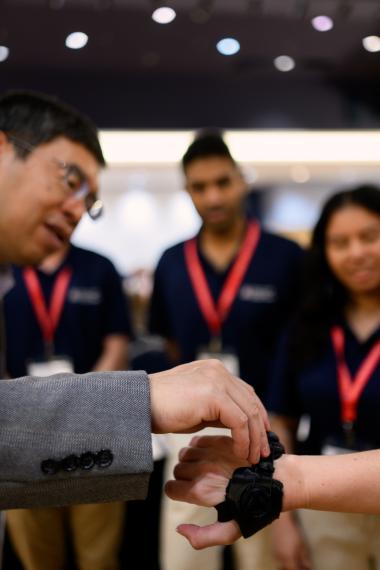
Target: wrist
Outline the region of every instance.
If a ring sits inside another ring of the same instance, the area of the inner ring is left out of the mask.
[[[302,466],[303,464],[301,456],[292,455],[288,454],[284,454],[281,458],[275,461],[275,468],[274,477],[284,484],[283,493],[283,501],[282,510],[287,511],[307,507],[308,502],[307,495],[306,483]]]

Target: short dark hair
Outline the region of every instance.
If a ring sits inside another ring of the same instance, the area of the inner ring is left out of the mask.
[[[228,147],[225,142],[221,133],[213,131],[201,131],[190,145],[182,158],[182,167],[185,172],[190,163],[198,159],[201,159],[213,157],[221,157],[229,159],[236,167],[236,163],[232,156]]]
[[[20,158],[26,158],[32,150],[26,145],[37,146],[50,142],[59,137],[64,137],[85,147],[94,157],[101,167],[106,165],[99,141],[97,128],[89,118],[73,108],[54,97],[37,92],[36,91],[9,91],[0,97],[0,131],[19,139],[27,143],[24,147],[15,146],[15,151]]]

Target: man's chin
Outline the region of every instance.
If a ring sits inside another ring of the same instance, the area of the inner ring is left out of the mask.
[[[18,265],[39,265],[47,257],[58,250],[58,248],[53,248],[36,248],[21,252],[20,253],[17,260],[12,258],[11,262]]]
[[[222,219],[224,220],[206,222],[206,227],[211,231],[215,233],[223,233],[227,231],[231,228],[232,224],[230,220]]]

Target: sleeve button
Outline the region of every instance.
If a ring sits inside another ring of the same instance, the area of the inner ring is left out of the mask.
[[[56,473],[59,469],[59,465],[58,462],[52,459],[48,459],[41,462],[41,470],[44,474],[48,475],[52,475]]]
[[[86,452],[80,455],[79,462],[80,468],[84,470],[88,470],[92,469],[95,463],[95,455],[90,452]]]
[[[113,455],[111,451],[109,450],[100,450],[96,455],[96,460],[95,458],[96,463],[99,468],[106,468],[110,466],[112,464],[113,460]]]
[[[77,469],[78,465],[78,457],[73,454],[68,456],[61,461],[61,467],[64,471],[69,472],[75,471]]]

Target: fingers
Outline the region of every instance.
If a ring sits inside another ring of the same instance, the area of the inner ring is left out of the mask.
[[[238,403],[235,402],[228,393],[219,393],[214,400],[214,405],[218,406],[219,414],[219,419],[222,424],[223,425],[231,430],[231,434],[233,441],[233,449],[235,454],[241,459],[245,459],[249,456],[250,448],[250,441],[251,437],[250,430],[250,421],[247,415]]]
[[[171,499],[178,501],[183,501],[202,506],[214,506],[211,499],[204,497],[201,502],[194,491],[194,482],[185,480],[169,480],[165,485],[165,492],[167,496]]]
[[[268,456],[270,452],[269,446],[266,433],[269,425],[269,421],[267,413],[262,403],[255,393],[253,388],[242,380],[238,378],[234,378],[240,389],[237,395],[237,402],[248,416],[248,428],[250,439],[250,444],[249,453],[247,457],[254,464],[260,460],[260,456]]]
[[[308,549],[304,546],[301,550],[299,558],[301,570],[310,570],[311,566],[311,561]]]
[[[233,442],[230,437],[222,436],[204,436],[206,437],[193,438],[192,442],[197,441],[201,447],[189,447],[181,449],[179,453],[180,463],[175,466],[174,471],[175,481],[169,481],[166,487],[166,492],[170,498],[206,506],[214,506],[220,503],[225,499],[226,489],[230,479],[236,468],[249,463],[236,457],[232,452]]]
[[[284,560],[280,566],[281,570],[310,570],[312,564],[308,561],[304,560],[300,558],[301,559]]]
[[[191,462],[181,462],[175,466],[173,473],[175,479],[182,480],[195,480],[202,479],[208,482],[212,478],[223,478],[224,482],[224,489],[225,489],[234,471],[237,467],[235,463],[224,461],[222,457],[218,462],[218,458],[210,457],[206,455],[202,458],[202,457]]]
[[[233,440],[233,451],[240,458],[254,463],[258,461],[261,455],[265,456],[269,454],[266,431],[269,426],[268,417],[263,405],[250,386],[241,380],[229,374],[223,365],[217,359],[208,361],[195,362],[179,366],[168,371],[150,376],[152,420],[152,430],[158,433],[173,432],[189,432],[208,425],[224,426],[230,429]],[[173,383],[173,376],[178,380]]]
[[[234,452],[243,459],[248,459],[253,463],[258,463],[260,455],[267,456],[270,452],[266,436],[267,426],[269,429],[269,422],[267,412],[251,386],[239,378],[230,375],[224,366],[217,360],[204,361],[203,372],[210,379],[208,399],[208,411],[204,420],[210,422],[215,426],[218,422],[231,430],[234,443]],[[219,394],[219,403],[216,402],[215,393]]]
[[[227,435],[198,435],[193,437],[189,443],[189,446],[182,448],[179,452],[179,457],[181,461],[193,461],[204,457],[204,449],[209,453],[214,454],[216,451],[217,456],[224,455],[229,457],[233,456],[233,441],[231,437]]]
[[[215,473],[209,468],[208,464],[196,463],[184,463],[176,466],[174,475],[176,479],[167,482],[165,486],[165,493],[173,500],[183,501],[202,506],[212,507],[224,501],[229,478],[222,473]]]
[[[226,480],[230,480],[236,468],[250,466],[250,462],[239,458],[233,453],[233,442],[230,436],[205,436],[192,439],[191,444],[197,442],[197,445],[181,449],[179,453],[179,463],[174,470],[174,476],[178,479],[192,479],[210,476],[223,476]]]
[[[199,550],[207,547],[219,545],[226,545],[231,544],[237,540],[241,535],[238,525],[233,520],[225,523],[220,523],[218,522],[202,527],[196,525],[186,524],[179,525],[177,528],[177,532],[186,538],[195,549]]]

